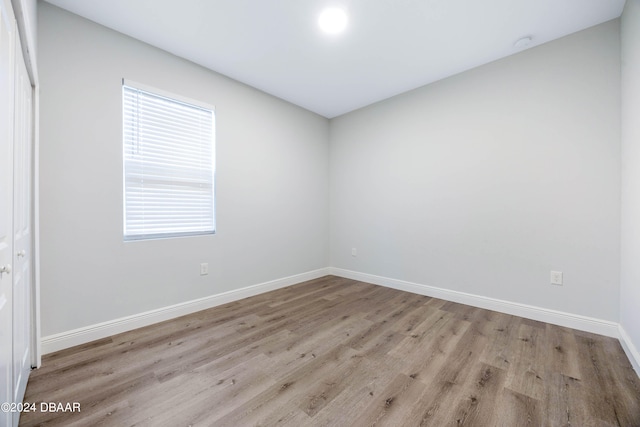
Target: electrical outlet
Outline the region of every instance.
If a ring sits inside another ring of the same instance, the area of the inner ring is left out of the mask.
[[[556,285],[563,285],[563,273],[558,271],[551,271],[550,276],[550,280],[551,284]]]
[[[357,256],[357,252],[356,248],[352,248],[351,253],[352,256],[355,257]]]
[[[201,263],[200,266],[200,274],[201,276],[208,275],[209,270],[208,267],[208,263]]]

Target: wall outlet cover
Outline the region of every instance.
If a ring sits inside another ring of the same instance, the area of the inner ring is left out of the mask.
[[[563,273],[558,271],[551,271],[550,278],[550,280],[551,284],[556,285],[562,285],[563,283]]]
[[[208,275],[208,263],[201,263],[200,266],[200,275]]]

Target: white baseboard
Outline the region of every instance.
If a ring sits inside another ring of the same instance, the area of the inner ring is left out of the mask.
[[[387,287],[455,302],[544,322],[616,338],[620,337],[618,323],[554,310],[496,299],[420,284],[363,273],[331,267],[330,274]]]
[[[325,276],[329,274],[423,295],[491,310],[607,336],[618,338],[636,372],[640,375],[640,353],[622,326],[617,323],[569,313],[491,298],[420,284],[332,267],[328,267],[250,286],[125,317],[43,337],[41,341],[42,355],[156,323],[270,291]]]
[[[619,340],[623,349],[624,350],[634,369],[638,376],[640,376],[640,353],[633,343],[631,339],[622,326],[623,325],[619,325]]]
[[[328,275],[329,267],[262,283],[202,298],[181,303],[113,320],[43,337],[41,341],[42,354],[46,354],[138,328],[185,315],[252,296]]]

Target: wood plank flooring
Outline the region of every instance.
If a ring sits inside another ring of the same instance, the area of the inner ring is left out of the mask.
[[[36,403],[37,411],[22,414],[20,426],[328,426],[628,426],[640,426],[640,382],[617,340],[610,338],[342,278],[328,276],[44,356],[42,368],[32,372],[24,401]],[[40,412],[41,402],[80,403],[80,412]]]

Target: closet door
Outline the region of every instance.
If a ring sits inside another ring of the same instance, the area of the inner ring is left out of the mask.
[[[15,23],[9,0],[0,0],[0,404],[13,402],[12,353],[12,302],[12,286],[13,278],[11,265],[13,258],[13,169],[14,85],[14,73]],[[0,425],[7,426],[12,425],[12,413],[0,410]]]
[[[14,145],[14,155],[13,204],[14,208],[13,223],[13,364],[13,374],[14,402],[22,402],[29,374],[31,370],[31,328],[32,250],[32,169],[32,158],[33,93],[31,83],[23,57],[19,39],[17,39],[15,54],[16,68],[15,72]],[[17,414],[15,414],[15,424],[17,425]]]

